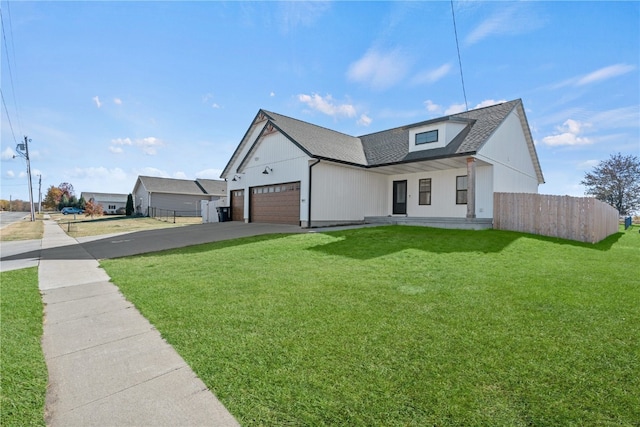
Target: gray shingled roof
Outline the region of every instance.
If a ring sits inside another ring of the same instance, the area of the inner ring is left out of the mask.
[[[528,128],[521,99],[511,101],[400,127],[362,136],[355,137],[265,110],[260,110],[269,118],[269,122],[311,157],[337,161],[370,168],[379,166],[474,154],[478,151],[512,111],[517,108],[524,127]],[[442,123],[448,121],[453,121],[467,125],[446,147],[409,152],[409,135],[410,129],[428,124]],[[525,129],[525,134],[540,183],[544,181],[541,170],[530,133]]]
[[[427,121],[421,122],[360,137],[366,153],[369,166],[377,166],[385,164],[423,160],[474,153],[483,145],[499,125],[520,101],[516,100],[492,106]],[[411,128],[427,124],[451,121],[467,122],[466,128],[451,142],[445,147],[437,149],[409,152],[409,132]]]
[[[311,156],[371,167],[392,163],[407,162],[474,153],[483,145],[500,124],[520,101],[520,99],[504,103],[404,126],[359,137],[354,137],[272,112],[262,110],[276,127]],[[444,148],[409,152],[409,132],[411,128],[427,124],[443,122],[452,120],[466,122],[468,126],[454,140]]]
[[[207,194],[212,195],[225,196],[227,192],[227,182],[219,180],[203,179],[198,179],[197,177],[196,181],[204,190]]]
[[[197,181],[179,179],[143,176],[139,176],[139,179],[146,190],[150,192],[163,193],[183,194],[194,195],[205,194],[203,190],[196,182]]]
[[[267,115],[274,126],[276,127],[311,156],[330,159],[365,166],[367,165],[367,161],[362,144],[359,138],[351,136],[295,119],[263,110],[262,111]]]

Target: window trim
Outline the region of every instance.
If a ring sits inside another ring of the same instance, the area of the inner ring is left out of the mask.
[[[418,184],[418,204],[424,206],[431,205],[432,185],[432,179],[430,178],[420,178]],[[427,190],[423,191],[422,188],[422,182],[424,181],[428,181],[428,192]],[[427,199],[425,203],[422,202],[422,196],[423,194],[427,195]]]
[[[437,143],[439,140],[439,133],[438,129],[433,129],[424,132],[416,133],[414,137],[414,141],[415,145],[422,145],[426,144]],[[418,138],[422,135],[435,135],[435,139],[433,140],[427,140],[423,142],[418,142]]]
[[[460,176],[456,176],[456,205],[464,205],[468,204],[467,195],[468,195],[467,190],[468,192],[468,175],[464,175]],[[460,177],[461,178],[465,178],[465,184],[464,188],[459,188]],[[463,193],[464,195],[464,202],[460,202],[460,197]]]

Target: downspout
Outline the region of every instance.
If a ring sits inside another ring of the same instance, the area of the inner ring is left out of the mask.
[[[309,165],[309,176],[308,195],[307,200],[308,198],[308,217],[307,228],[311,228],[311,204],[312,196],[311,198],[312,192],[312,168],[316,165],[320,163],[320,159],[316,159],[316,162]]]

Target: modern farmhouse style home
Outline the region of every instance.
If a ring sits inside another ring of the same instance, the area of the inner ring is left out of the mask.
[[[312,227],[369,222],[410,223],[459,228],[491,228],[494,192],[535,193],[544,180],[522,103],[519,99],[508,102],[357,137],[351,136],[265,110],[258,112],[221,175],[228,183],[232,219],[236,221],[286,223]]]

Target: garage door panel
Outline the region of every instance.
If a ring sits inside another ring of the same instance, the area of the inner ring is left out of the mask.
[[[231,193],[231,221],[244,221],[244,190],[233,190]]]
[[[288,224],[299,225],[300,221],[300,182],[286,183],[252,188],[250,196],[250,213],[252,222],[281,223]]]

